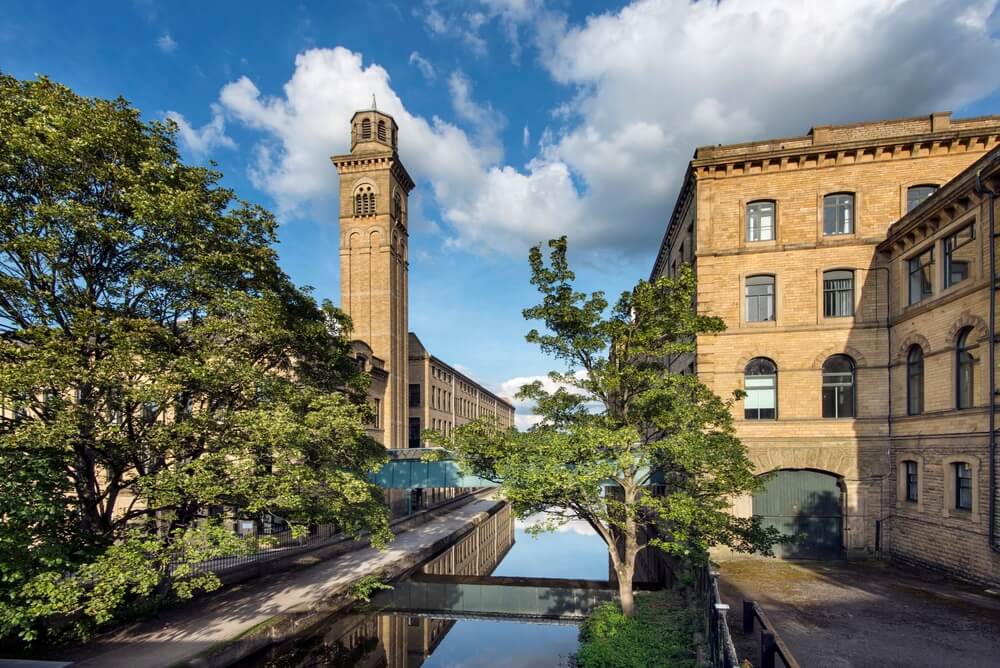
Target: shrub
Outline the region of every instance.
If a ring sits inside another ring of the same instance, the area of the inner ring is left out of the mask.
[[[608,603],[597,608],[581,627],[580,636],[581,646],[575,658],[577,668],[692,668],[696,667],[695,614],[689,607],[683,605],[672,592],[657,592],[637,596],[636,613],[632,618],[625,617],[617,603]]]

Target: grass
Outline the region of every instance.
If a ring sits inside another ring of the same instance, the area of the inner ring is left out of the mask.
[[[580,648],[575,658],[575,665],[579,668],[694,668],[697,664],[697,644],[695,638],[697,615],[691,608],[683,603],[678,595],[670,590],[636,595],[636,615],[626,619],[617,603],[609,603],[596,608],[580,629]]]

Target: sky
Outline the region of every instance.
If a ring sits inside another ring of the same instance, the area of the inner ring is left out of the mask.
[[[375,101],[398,122],[400,157],[417,184],[410,200],[410,327],[434,354],[508,398],[524,383],[561,366],[526,343],[523,310],[538,299],[528,282],[527,249],[565,233],[581,288],[616,295],[648,276],[686,167],[696,146],[805,134],[813,126],[951,111],[958,117],[1000,113],[1000,16],[996,0],[839,0],[835,2],[637,0],[629,3],[592,0],[367,0],[312,2],[120,0],[0,1],[0,71],[22,78],[46,75],[86,96],[125,97],[150,120],[173,119],[186,161],[217,166],[240,197],[272,209],[281,221],[279,252],[283,270],[317,296],[339,303],[337,176],[328,156],[349,151],[349,116]],[[527,407],[519,404],[519,424],[530,424]]]

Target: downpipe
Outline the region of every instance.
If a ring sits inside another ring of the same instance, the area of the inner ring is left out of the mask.
[[[989,340],[990,344],[988,353],[990,397],[989,414],[989,441],[988,445],[989,461],[988,540],[990,548],[993,552],[1000,553],[1000,546],[997,542],[997,472],[996,413],[996,296],[998,275],[996,265],[996,252],[997,234],[995,230],[995,201],[998,194],[982,182],[982,167],[977,171],[974,190],[980,196],[988,196],[989,257],[990,267],[989,320]]]

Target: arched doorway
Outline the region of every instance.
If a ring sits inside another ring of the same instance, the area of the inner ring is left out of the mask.
[[[795,542],[778,545],[774,549],[775,555],[786,558],[806,558],[810,559],[839,558],[843,553],[843,485],[838,477],[827,473],[810,470],[779,470],[771,473],[764,488],[753,494],[753,514],[761,517],[763,526],[777,528],[783,535],[799,537]]]

